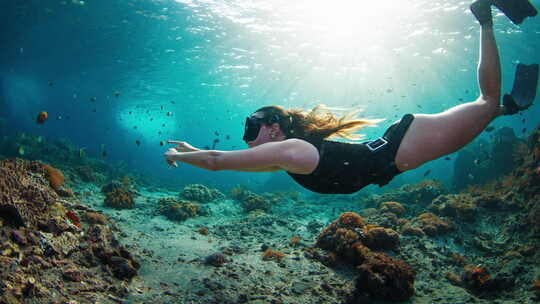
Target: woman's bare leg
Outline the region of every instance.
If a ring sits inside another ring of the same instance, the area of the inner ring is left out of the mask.
[[[395,161],[399,170],[404,171],[416,168],[424,163],[454,152],[466,145],[479,135],[489,123],[501,113],[500,97],[501,93],[501,81],[500,60],[492,25],[488,24],[481,26],[480,45],[480,56],[478,70],[478,79],[481,95],[476,101],[465,103],[451,108],[441,113],[435,114],[414,114],[415,118],[405,135],[397,152]]]

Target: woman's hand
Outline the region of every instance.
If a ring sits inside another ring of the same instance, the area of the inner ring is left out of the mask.
[[[180,141],[168,140],[168,143],[171,144],[175,144],[177,145],[174,149],[181,152],[191,152],[200,151],[200,149],[198,149],[192,146],[186,142],[184,141]]]
[[[179,152],[174,148],[169,148],[164,154],[164,156],[169,166],[173,166],[176,167],[178,166],[175,160],[174,161],[174,156],[178,154]]]

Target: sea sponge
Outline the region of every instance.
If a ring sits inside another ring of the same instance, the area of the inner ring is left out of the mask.
[[[469,194],[450,194],[448,195],[441,195],[435,199],[429,207],[432,210],[442,215],[453,217],[457,217],[462,218],[466,220],[475,220],[477,211],[476,199]]]
[[[412,297],[414,293],[414,282],[416,274],[414,270],[405,262],[394,258],[384,253],[378,253],[369,255],[364,263],[358,267],[359,275],[356,281],[356,293],[367,293],[371,298],[388,301],[405,301]]]
[[[112,207],[118,209],[130,209],[134,208],[134,200],[130,192],[122,188],[118,188],[106,193],[106,196],[104,202],[105,206]]]
[[[409,224],[406,224],[402,227],[401,232],[404,235],[418,236],[419,237],[425,236],[425,234],[423,230],[421,228],[415,227]]]
[[[379,249],[388,250],[394,250],[398,248],[400,243],[399,236],[397,232],[392,229],[380,227],[373,227],[375,228],[369,229],[363,242],[367,247],[373,250]]]
[[[194,217],[208,215],[207,209],[202,207],[199,203],[188,201],[182,200],[178,200],[174,198],[169,197],[158,200],[158,209],[159,213],[165,216],[169,219],[175,221],[183,221],[189,218]]]
[[[393,213],[397,215],[403,214],[405,211],[405,207],[401,204],[397,202],[391,201],[387,202],[383,202],[380,206],[380,210],[384,212],[388,212]]]
[[[185,186],[180,194],[180,198],[190,201],[198,202],[203,203],[210,202],[214,200],[221,199],[225,197],[219,190],[207,187],[201,184],[192,184],[192,185]]]
[[[61,187],[64,182],[64,177],[62,173],[57,169],[49,165],[43,165],[44,170],[45,169],[46,173],[46,177],[50,183],[51,187],[55,190],[60,190]]]
[[[272,204],[266,199],[263,196],[250,192],[241,200],[240,199],[240,203],[242,207],[246,212],[250,212],[258,210],[265,211],[263,212],[268,212],[271,210]]]
[[[430,236],[434,236],[445,233],[453,229],[451,223],[444,221],[436,215],[432,213],[423,213],[418,216],[416,220],[419,226],[426,234]]]

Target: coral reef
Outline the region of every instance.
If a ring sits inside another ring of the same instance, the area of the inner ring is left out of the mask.
[[[477,207],[476,203],[477,199],[475,199],[472,195],[464,193],[459,194],[454,194],[442,195],[433,200],[432,204],[428,208],[441,215],[445,216],[461,218],[470,221],[474,220],[477,213]]]
[[[225,197],[219,190],[207,187],[201,184],[192,184],[192,185],[185,186],[180,194],[180,198],[187,200],[201,203],[205,203],[213,201],[213,200],[222,199]]]
[[[340,259],[353,265],[358,265],[359,275],[356,282],[356,293],[367,293],[371,298],[395,301],[406,300],[414,294],[414,285],[415,273],[407,263],[391,257],[386,254],[372,251],[380,249],[395,250],[399,247],[399,234],[391,229],[366,224],[361,216],[352,212],[345,212],[319,234],[315,246],[332,252],[324,257],[314,253],[314,256],[326,265],[335,265]]]
[[[46,170],[40,162],[17,159],[7,159],[0,162],[0,303],[48,303],[87,302],[86,294],[91,293],[95,301],[106,302],[111,296],[122,297],[126,296],[124,284],[137,275],[139,265],[132,256],[116,239],[109,226],[80,222],[76,210],[92,210],[87,207],[60,199],[57,193],[50,188]]]
[[[106,196],[104,200],[104,205],[108,207],[119,209],[131,209],[135,207],[135,202],[132,195],[130,191],[122,188],[117,188],[107,193],[106,192]]]
[[[414,293],[414,282],[416,275],[415,271],[406,263],[383,253],[375,253],[367,257],[366,261],[358,267],[359,275],[356,280],[356,292],[367,293],[371,298],[389,301],[405,301],[412,297]]]
[[[424,213],[419,215],[416,219],[418,225],[422,230],[425,233],[430,236],[436,236],[448,232],[452,229],[452,223],[444,221],[436,215],[432,213]]]
[[[381,203],[380,208],[380,209],[382,212],[386,212],[393,213],[397,215],[401,215],[401,214],[405,213],[405,207],[401,204],[397,202],[396,202],[388,201],[390,202],[385,202]]]
[[[205,216],[209,215],[208,209],[198,203],[189,201],[182,200],[178,200],[172,197],[167,198],[163,198],[158,200],[158,213],[165,216],[169,219],[175,221],[184,221],[189,218],[200,216]]]
[[[272,201],[263,196],[254,193],[248,190],[242,186],[236,186],[231,191],[231,195],[233,199],[239,202],[243,209],[247,212],[252,212],[258,210],[262,211],[267,212],[271,211]]]

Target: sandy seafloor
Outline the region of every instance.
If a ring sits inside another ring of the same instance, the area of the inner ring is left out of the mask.
[[[362,215],[362,201],[345,197],[330,197],[319,202],[295,201],[284,201],[273,207],[273,214],[254,217],[248,215],[231,199],[217,200],[207,204],[214,216],[199,217],[176,223],[154,212],[158,198],[178,196],[175,192],[140,190],[135,209],[118,210],[103,207],[103,197],[99,188],[89,183],[77,190],[82,194],[81,200],[93,208],[101,210],[113,220],[123,232],[119,236],[121,241],[136,252],[142,266],[137,277],[130,283],[131,295],[125,303],[343,303],[354,288],[355,269],[344,264],[334,268],[330,268],[304,255],[304,249],[315,244],[317,236],[325,226],[345,211],[355,211]],[[497,255],[505,254],[496,250],[488,253],[485,248],[456,245],[456,238],[475,238],[468,233],[481,230],[484,239],[508,246],[513,240],[508,235],[504,236],[508,218],[506,211],[484,210],[468,230],[464,227],[436,238],[401,235],[400,250],[392,254],[410,263],[417,273],[415,284],[415,294],[407,303],[537,303],[538,299],[525,280],[509,291],[502,292],[494,297],[482,298],[461,287],[453,285],[445,276],[445,272],[452,271],[459,274],[464,265],[454,263],[450,257],[452,253],[458,253],[466,257],[470,263],[476,262],[500,270],[505,267],[514,271],[526,267],[531,274],[540,275],[538,255],[518,259],[504,265],[498,263]],[[282,251],[286,256],[280,261],[265,261],[261,258],[263,245]],[[205,264],[205,259],[209,254],[227,251],[228,262],[220,267]],[[387,303],[364,297],[357,297],[355,303]],[[197,230],[202,227],[208,227],[209,235],[201,235]],[[302,240],[297,244],[291,244],[291,236],[299,236]],[[319,227],[310,230],[306,227]]]

